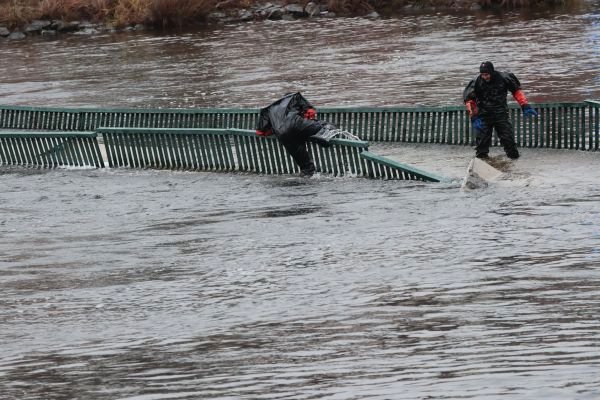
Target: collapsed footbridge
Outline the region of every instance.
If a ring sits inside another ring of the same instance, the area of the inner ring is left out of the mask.
[[[235,171],[268,174],[295,174],[300,170],[275,138],[257,136],[254,131],[259,109],[72,109],[17,106],[0,106],[0,165],[19,165],[49,168],[64,166],[147,168],[231,172]],[[318,108],[319,117],[346,131],[353,133],[364,140],[331,139],[325,147],[315,141],[307,144],[319,172],[339,176],[346,175],[385,179],[443,182],[445,178],[369,152],[369,142],[431,143],[470,146],[473,138],[469,119],[464,106],[445,107],[383,108]],[[510,110],[510,118],[515,130],[515,139],[519,147],[598,151],[600,147],[600,100],[583,102],[534,104],[540,115],[534,119],[523,119],[520,108],[513,106]]]

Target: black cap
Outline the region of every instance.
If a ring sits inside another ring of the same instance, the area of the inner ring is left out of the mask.
[[[494,67],[492,63],[493,62],[487,61],[480,63],[480,73],[490,73],[490,74],[494,72]]]

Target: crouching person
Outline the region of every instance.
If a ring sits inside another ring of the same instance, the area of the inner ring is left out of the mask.
[[[306,144],[310,137],[318,133],[324,126],[324,122],[316,120],[316,112],[313,106],[299,93],[289,94],[271,104],[267,107],[261,109],[258,122],[256,129],[256,133],[261,136],[268,136],[274,134],[292,157],[294,161],[300,168],[302,175],[308,176],[312,176],[316,170],[314,162],[307,149]]]

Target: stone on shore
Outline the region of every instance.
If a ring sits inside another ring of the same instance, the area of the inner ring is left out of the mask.
[[[316,3],[311,1],[312,2],[307,3],[305,7],[304,8],[304,12],[310,17],[312,17],[319,16],[321,12],[321,7],[320,5]]]
[[[24,29],[25,33],[39,33],[43,30],[51,26],[52,22],[47,20],[32,20]]]
[[[296,17],[303,17],[307,16],[307,15],[304,9],[301,5],[297,4],[289,4],[284,7],[285,12],[291,14]]]
[[[10,33],[8,37],[9,40],[21,40],[26,38],[26,36],[23,32],[17,31]]]
[[[72,32],[76,31],[80,29],[80,23],[77,21],[72,21],[68,22],[60,20],[56,20],[58,21],[53,21],[51,28],[59,32]]]

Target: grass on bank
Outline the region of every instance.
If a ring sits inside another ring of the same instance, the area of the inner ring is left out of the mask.
[[[185,26],[204,21],[209,13],[219,10],[247,8],[262,2],[255,0],[0,0],[0,24],[11,28],[20,27],[33,20],[44,19],[71,21],[109,22],[118,27],[140,24],[145,24],[164,28]],[[526,7],[539,4],[548,5],[565,4],[576,0],[323,0],[322,4],[326,4],[329,10],[339,14],[355,14],[384,9],[391,10],[409,5],[441,7],[458,7],[467,8],[474,4],[478,4],[483,7]],[[282,0],[288,3],[306,4],[310,0]]]
[[[141,23],[167,27],[174,26],[180,26],[203,18],[214,9],[217,0],[0,0],[0,23],[10,27],[16,27],[37,19],[45,19],[71,21],[111,22],[117,26],[124,26]]]

